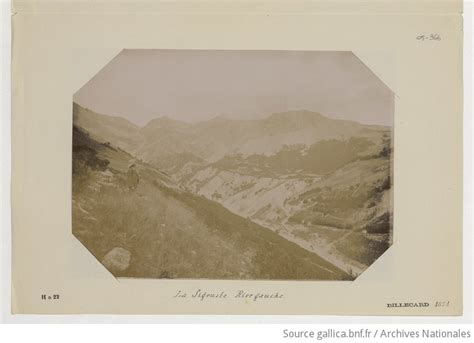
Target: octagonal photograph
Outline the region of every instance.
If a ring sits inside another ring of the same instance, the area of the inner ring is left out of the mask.
[[[354,53],[346,51],[123,50],[72,96],[72,233],[114,277],[170,279],[301,280],[353,280],[377,260],[393,242],[393,133],[394,93]]]

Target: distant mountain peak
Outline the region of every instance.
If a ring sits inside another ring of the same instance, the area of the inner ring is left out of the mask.
[[[331,121],[331,119],[319,113],[306,110],[293,110],[290,111],[274,113],[269,116],[265,118],[261,121],[267,125],[275,125],[282,126],[290,128],[291,127],[310,128],[308,127],[319,126],[322,122],[326,123]]]
[[[150,120],[144,127],[144,128],[149,127],[180,127],[188,125],[184,122],[171,118],[167,116],[163,116]]]
[[[162,123],[173,122],[178,122],[178,120],[174,119],[171,118],[165,115],[165,116],[158,117],[151,120],[150,119],[150,123],[153,122],[157,123],[162,122]]]
[[[209,121],[217,122],[234,121],[239,119],[232,118],[226,115],[220,114],[222,115],[218,115],[210,119]]]
[[[269,118],[278,118],[276,119],[286,118],[290,119],[295,117],[302,118],[302,117],[307,118],[322,118],[326,119],[328,118],[324,116],[318,112],[315,112],[307,110],[302,109],[300,110],[292,110],[283,112],[279,112],[271,114]]]

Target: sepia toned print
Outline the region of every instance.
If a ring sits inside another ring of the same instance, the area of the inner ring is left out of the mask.
[[[139,50],[124,50],[74,95],[73,109],[72,200],[72,227],[74,236],[116,277],[210,279],[333,280],[354,280],[392,245],[392,152],[393,93],[351,52]]]

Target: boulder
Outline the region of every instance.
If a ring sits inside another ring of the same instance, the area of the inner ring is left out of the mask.
[[[120,272],[125,270],[129,267],[131,258],[131,253],[127,250],[123,248],[119,247],[115,247],[106,254],[103,258],[102,263],[109,271],[113,273]]]

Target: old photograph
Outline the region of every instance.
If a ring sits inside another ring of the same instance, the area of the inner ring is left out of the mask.
[[[393,243],[393,129],[394,93],[351,51],[138,50],[124,49],[72,96],[72,233],[114,277],[169,279],[316,280],[354,280],[379,258]]]

